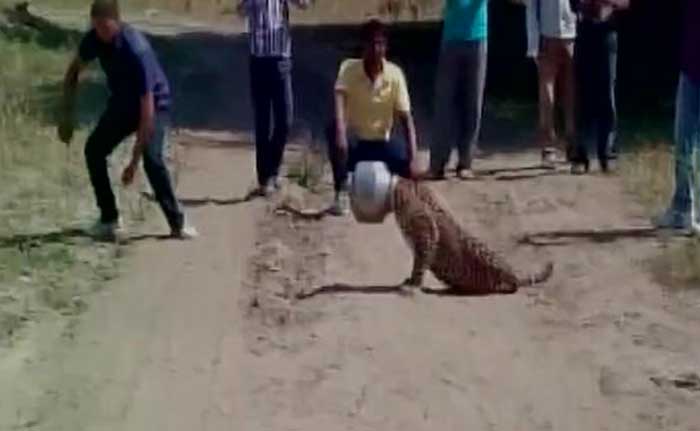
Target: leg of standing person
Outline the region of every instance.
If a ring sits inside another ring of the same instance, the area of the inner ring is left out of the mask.
[[[700,234],[700,228],[695,213],[697,178],[696,152],[700,141],[700,84],[694,83],[682,73],[678,83],[675,126],[675,188],[671,202],[667,210],[662,214],[651,221],[656,227],[676,229],[686,232],[692,229],[696,234]]]
[[[289,131],[293,121],[293,96],[291,70],[292,68],[292,62],[290,58],[283,58],[278,61],[276,65],[274,79],[271,83],[272,99],[272,109],[274,120],[274,125],[272,137],[270,142],[269,175],[278,188],[277,180],[282,162]]]
[[[350,202],[349,204],[348,188],[349,166],[354,166],[355,155],[356,151],[356,140],[349,136],[347,140],[348,148],[342,149],[338,146],[336,134],[336,126],[335,121],[331,121],[326,128],[326,138],[328,155],[332,170],[333,175],[335,195],[334,202],[328,211],[333,215],[340,216],[345,215],[349,212]]]
[[[458,176],[463,179],[467,179],[473,176],[472,171],[473,152],[479,139],[480,134],[483,103],[487,68],[487,40],[468,41],[465,72],[466,73],[464,85],[465,93],[462,101],[464,108],[464,116],[461,120],[461,132],[457,141],[459,158],[457,168]]]
[[[599,99],[600,104],[597,109],[598,115],[598,120],[597,153],[601,168],[604,172],[608,170],[608,162],[611,154],[614,150],[615,145],[617,116],[616,107],[616,99],[615,95],[617,71],[617,33],[611,30],[607,30],[601,36],[601,59]]]
[[[326,128],[326,137],[328,156],[330,162],[333,175],[334,185],[334,189],[336,193],[347,190],[348,168],[348,163],[351,143],[349,138],[348,141],[348,148],[342,149],[337,145],[336,128],[335,121],[331,121]]]
[[[92,232],[95,236],[104,236],[111,235],[119,226],[119,214],[109,176],[107,165],[107,158],[124,139],[136,130],[138,119],[127,116],[108,107],[101,117],[97,125],[88,138],[85,146],[84,153],[88,171],[98,207],[101,214],[99,222],[93,227]]]
[[[574,58],[576,77],[576,99],[579,105],[578,116],[579,120],[571,160],[573,174],[580,174],[589,171],[588,145],[591,139],[594,126],[595,107],[594,78],[595,55],[594,30],[589,22],[581,22],[578,27]]]
[[[456,77],[459,70],[458,54],[459,44],[451,41],[443,46],[440,54],[435,89],[433,124],[433,141],[430,147],[430,174],[433,179],[444,179],[446,165],[449,161],[455,136],[456,124],[455,106],[457,83]]]
[[[176,197],[170,174],[163,155],[168,142],[169,126],[170,121],[167,115],[159,112],[156,116],[152,138],[145,148],[143,161],[146,174],[159,204],[171,230],[171,236],[182,238],[190,238],[197,235],[195,229],[186,224],[185,216]]]
[[[572,149],[575,141],[577,128],[576,121],[576,77],[574,61],[575,49],[575,44],[574,40],[563,40],[562,54],[560,66],[559,79],[561,83],[561,99],[563,107],[565,123],[564,149],[566,156],[566,160],[570,161],[573,153]]]
[[[555,88],[557,69],[557,61],[555,49],[555,41],[548,38],[542,37],[541,39],[540,48],[537,59],[538,81],[539,94],[538,101],[539,110],[538,135],[538,143],[541,149],[542,164],[549,164],[554,161],[550,157],[551,147],[555,141],[556,137],[554,123]]]
[[[266,194],[270,175],[270,136],[271,106],[272,100],[270,88],[270,59],[251,56],[250,69],[251,93],[254,111],[255,133],[256,161],[256,168],[259,190],[261,194]]]

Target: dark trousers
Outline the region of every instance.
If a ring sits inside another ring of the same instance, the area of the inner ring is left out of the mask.
[[[128,113],[109,106],[100,119],[96,127],[90,135],[85,146],[85,156],[90,178],[101,215],[101,221],[107,223],[116,221],[119,215],[108,172],[107,163],[107,158],[122,141],[137,130],[139,119],[138,113]],[[157,113],[153,135],[151,141],[147,143],[143,155],[143,163],[146,174],[160,206],[170,227],[176,230],[182,228],[184,217],[174,193],[169,172],[163,156],[163,152],[169,128],[169,117],[167,113]]]
[[[348,149],[347,154],[341,152],[336,141],[336,129],[334,123],[326,129],[326,136],[328,144],[328,153],[331,164],[336,192],[344,190],[347,185],[348,173],[353,171],[359,161],[381,161],[385,163],[391,173],[405,177],[410,176],[410,162],[407,155],[405,144],[398,140],[364,140],[353,137],[348,137]]]
[[[250,63],[250,78],[255,121],[256,159],[256,166],[258,181],[261,186],[266,184],[273,177],[278,176],[288,135],[293,119],[293,99],[291,75],[291,59],[279,57],[259,57],[251,56]],[[275,123],[271,134],[271,122]]]
[[[607,169],[607,162],[609,158],[616,150],[615,146],[617,119],[615,91],[617,71],[617,33],[609,23],[596,23],[589,21],[583,21],[579,24],[575,52],[576,75],[578,82],[578,97],[580,107],[579,134],[573,159],[580,162],[588,160],[590,143],[595,141],[598,158],[603,167]]]
[[[434,140],[431,147],[430,160],[431,170],[435,173],[442,173],[451,156],[452,149],[456,147],[458,155],[457,169],[471,169],[474,151],[477,145],[481,128],[482,110],[487,69],[488,44],[486,40],[451,42],[445,44],[440,55],[435,91]]]

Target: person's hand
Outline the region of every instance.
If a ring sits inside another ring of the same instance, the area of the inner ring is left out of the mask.
[[[74,131],[74,123],[71,110],[68,107],[61,112],[60,117],[58,123],[58,136],[60,140],[68,146],[69,146],[72,140]]]
[[[122,181],[123,185],[128,186],[132,184],[138,167],[138,163],[132,160],[129,164],[124,170],[122,176]]]
[[[58,125],[58,136],[60,140],[68,146],[69,146],[71,142],[73,137],[74,129],[72,121],[62,119]]]
[[[315,0],[299,0],[295,2],[296,5],[299,9],[306,10],[311,6],[315,5]]]
[[[409,171],[411,178],[411,179],[418,180],[422,179],[425,176],[426,172],[420,165],[420,164],[416,158],[414,158],[411,162],[409,166]]]
[[[236,7],[236,11],[237,15],[241,18],[245,18],[247,16],[247,12],[245,2],[241,0],[239,0],[239,1]]]
[[[342,155],[346,156],[348,152],[348,146],[349,148],[346,132],[342,130],[338,130],[337,132],[336,130],[336,144],[338,149]]]

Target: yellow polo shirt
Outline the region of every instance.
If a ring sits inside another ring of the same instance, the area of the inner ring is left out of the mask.
[[[362,59],[348,59],[341,64],[335,87],[336,91],[344,93],[346,97],[346,120],[351,131],[355,133],[359,139],[368,140],[389,140],[396,112],[410,112],[411,108],[410,99],[404,74],[398,66],[388,61],[384,61],[383,71],[372,84],[365,72]]]

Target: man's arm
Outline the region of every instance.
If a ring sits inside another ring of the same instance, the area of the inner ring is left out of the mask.
[[[346,95],[343,91],[335,90],[335,124],[336,144],[340,152],[346,155],[348,147],[347,138],[346,108]]]
[[[606,5],[612,6],[616,9],[621,10],[628,9],[630,5],[630,0],[597,0]]]
[[[417,149],[417,138],[415,125],[413,117],[410,111],[398,111],[396,114],[403,126],[407,146],[406,151],[409,163],[413,164],[416,159]]]
[[[132,150],[132,158],[129,164],[125,169],[122,175],[122,181],[126,186],[132,182],[146,146],[150,143],[154,131],[155,109],[154,98],[152,92],[148,92],[141,97],[140,106],[140,117],[139,124],[136,136],[136,141]]]
[[[239,0],[236,9],[237,14],[241,17],[245,17],[248,15],[249,5],[249,1],[251,0]]]
[[[407,82],[404,73],[399,68],[397,83],[396,81],[394,108],[394,116],[402,123],[404,131],[406,143],[406,155],[410,164],[411,172],[412,176],[417,173],[417,169],[415,165],[417,150],[417,140],[415,124],[411,111],[411,104]]]
[[[136,143],[133,150],[132,163],[137,164],[140,160],[146,145],[148,145],[151,140],[154,131],[155,109],[154,97],[152,92],[148,92],[141,98],[140,107],[140,118]]]
[[[86,66],[77,55],[71,62],[67,69],[64,77],[63,90],[63,99],[60,107],[58,131],[60,140],[68,145],[72,138],[74,125],[73,120],[75,102],[80,75]]]
[[[295,6],[301,9],[307,9],[310,3],[311,3],[315,0],[290,0]]]
[[[74,101],[80,76],[86,65],[82,62],[78,56],[75,56],[68,67],[64,77],[63,93],[64,97],[64,101]]]
[[[524,5],[526,6],[526,33],[527,41],[526,56],[536,59],[539,51],[540,37],[540,26],[539,15],[537,12],[539,5],[539,0],[532,0],[528,1],[522,0]]]

